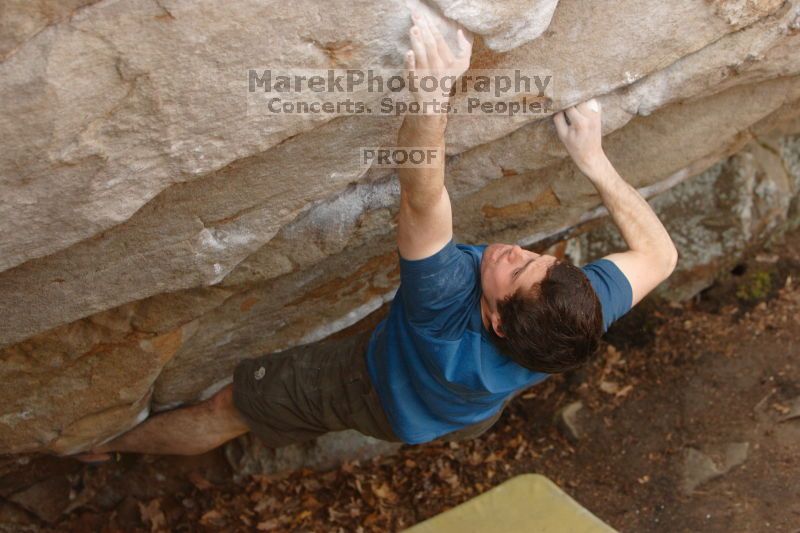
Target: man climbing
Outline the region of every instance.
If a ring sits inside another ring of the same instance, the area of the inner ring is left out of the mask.
[[[235,370],[233,383],[202,403],[153,416],[133,430],[92,451],[97,454],[113,451],[164,454],[199,454],[251,430],[270,446],[276,447],[310,440],[330,431],[351,428],[380,439],[410,443],[469,438],[484,432],[497,420],[510,397],[553,374],[575,369],[590,360],[605,329],[672,273],[678,254],[667,232],[644,199],[618,175],[601,148],[601,111],[593,99],[554,115],[556,131],[576,165],[595,186],[629,248],[579,268],[549,255],[541,255],[512,244],[464,245],[453,242],[451,204],[444,183],[444,162],[432,168],[411,167],[398,170],[401,189],[397,234],[401,281],[388,316],[373,330],[341,340],[331,340],[242,361]],[[436,27],[425,17],[415,14],[410,32],[412,47],[405,60],[408,70],[460,75],[468,68],[472,45],[460,30],[458,34],[459,53],[453,53]],[[443,114],[407,115],[399,133],[399,146],[433,147],[443,151],[447,115]],[[97,455],[84,455],[84,460],[98,459]]]

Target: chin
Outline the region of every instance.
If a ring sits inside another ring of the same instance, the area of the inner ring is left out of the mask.
[[[495,254],[502,248],[507,245],[500,243],[495,243],[488,245],[484,252],[483,257],[485,258],[492,259]]]

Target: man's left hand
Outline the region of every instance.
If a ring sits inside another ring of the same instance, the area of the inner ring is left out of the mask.
[[[471,40],[466,37],[463,29],[458,29],[457,36],[459,51],[454,53],[433,21],[416,10],[412,15],[413,24],[409,32],[412,48],[406,53],[405,64],[407,70],[416,77],[415,90],[411,90],[415,99],[421,104],[435,102],[443,103],[448,100],[448,91],[442,91],[443,82],[447,89],[453,86],[458,78],[468,69],[472,50]],[[419,79],[428,76],[433,76],[437,81],[437,90],[429,91],[421,89]]]

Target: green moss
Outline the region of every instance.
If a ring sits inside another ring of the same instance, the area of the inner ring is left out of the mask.
[[[764,299],[768,297],[772,289],[772,278],[769,272],[765,271],[757,271],[745,277],[739,284],[736,291],[737,298],[746,302],[751,302]]]

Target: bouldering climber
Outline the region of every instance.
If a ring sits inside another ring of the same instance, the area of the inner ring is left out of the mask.
[[[475,437],[494,425],[511,397],[557,373],[576,369],[594,357],[604,331],[673,272],[678,254],[665,228],[640,194],[620,177],[604,153],[601,141],[601,108],[594,99],[554,114],[556,132],[575,164],[596,189],[629,248],[579,268],[564,259],[528,250],[514,244],[467,245],[454,242],[450,199],[444,181],[444,160],[429,166],[406,166],[398,170],[401,191],[397,228],[400,284],[387,317],[372,330],[342,340],[336,338],[240,362],[231,383],[205,402],[152,416],[134,429],[82,456],[87,461],[111,451],[163,454],[199,454],[251,430],[269,446],[278,447],[306,441],[335,430],[354,429],[379,439],[415,444],[440,439],[455,440]],[[435,25],[423,15],[414,14],[405,66],[411,71],[424,71],[437,76],[460,75],[469,67],[472,44],[462,29],[457,34],[458,49],[453,51]],[[398,146],[429,147],[444,151],[447,113],[407,114],[398,134]],[[432,96],[418,92],[413,95],[422,105]]]

